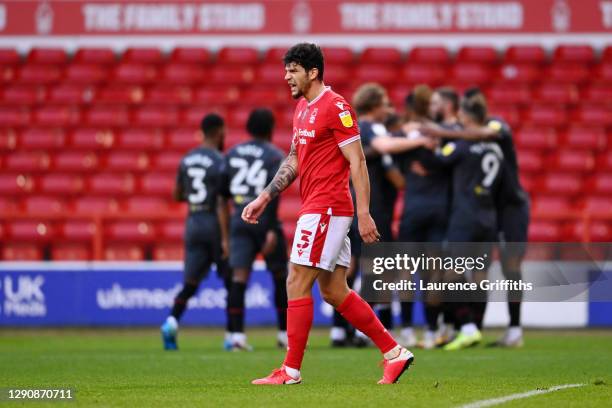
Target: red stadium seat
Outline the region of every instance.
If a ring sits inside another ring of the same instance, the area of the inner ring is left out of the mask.
[[[83,192],[84,185],[83,180],[79,174],[70,174],[50,173],[42,176],[39,181],[39,187],[40,191],[47,194],[66,195],[74,195]]]
[[[571,202],[568,198],[564,197],[554,196],[537,196],[532,199],[533,204],[531,209],[532,213],[537,214],[561,214],[566,213],[572,210]]]
[[[135,110],[134,115],[134,124],[138,126],[147,127],[156,127],[175,126],[178,122],[178,113],[177,108],[153,106],[144,106]]]
[[[97,84],[102,83],[107,80],[110,74],[105,66],[90,64],[72,64],[66,69],[65,76],[65,80],[73,84]]]
[[[539,172],[544,169],[544,160],[543,156],[540,152],[532,150],[521,150],[517,152],[517,157],[520,170],[524,172],[533,173]]]
[[[180,242],[183,240],[183,236],[185,228],[185,223],[181,220],[172,220],[170,221],[165,221],[158,224],[156,229],[158,233],[158,240],[162,242]]]
[[[151,89],[147,92],[145,99],[147,103],[161,105],[168,105],[173,106],[191,104],[193,97],[193,93],[191,87],[181,86],[167,86],[158,86]]]
[[[572,242],[609,242],[612,238],[612,231],[606,222],[596,221],[586,224],[580,220],[575,222],[570,222],[565,226],[564,231],[565,235],[564,240]]]
[[[605,83],[612,83],[612,60],[608,60],[610,61],[603,62],[596,68],[595,73],[596,78],[600,80]]]
[[[601,59],[601,61],[608,62],[608,61],[612,61],[612,45],[607,45],[602,52]]]
[[[59,225],[59,234],[62,238],[63,241],[72,243],[77,242],[91,242],[93,239],[97,231],[96,225],[94,222],[85,220],[67,220]]]
[[[611,212],[610,200],[609,196],[587,196],[581,203],[581,209],[593,216],[604,215],[609,215]]]
[[[350,82],[352,78],[352,74],[346,67],[342,66],[332,66],[334,65],[327,67],[326,65],[324,73],[325,77],[325,82],[331,85],[334,89]],[[289,92],[288,88],[286,92]]]
[[[112,171],[127,172],[131,172],[148,171],[150,164],[149,156],[143,152],[113,151],[107,155],[105,164],[107,169]]]
[[[387,85],[392,83],[396,81],[398,76],[396,70],[392,66],[382,65],[361,65],[356,68],[354,75],[359,82],[364,82],[368,81],[375,82],[379,83],[383,85]]]
[[[191,107],[187,108],[182,111],[181,116],[180,123],[184,126],[191,126],[195,129],[199,128],[200,124],[202,120],[205,115],[214,112],[219,114],[223,117],[227,116],[226,115],[226,110],[218,106],[210,105],[196,106]]]
[[[561,228],[559,224],[555,222],[539,221],[535,221],[530,223],[528,233],[528,240],[536,242],[557,242],[561,241],[562,236],[561,232]]]
[[[347,47],[325,47],[323,51],[324,57],[326,64],[326,68],[327,70],[327,65],[331,66],[338,65],[343,65],[352,64],[355,60],[355,55],[351,49]]]
[[[369,47],[364,49],[360,57],[360,63],[363,64],[394,64],[394,65],[402,63],[402,56],[401,52],[397,48],[387,47]]]
[[[500,117],[508,123],[511,128],[515,128],[521,124],[521,119],[519,110],[515,106],[511,105],[492,105],[488,108],[492,116]]]
[[[8,128],[0,128],[0,152],[5,151],[13,151],[17,147],[18,141],[17,133],[15,130]]]
[[[577,109],[575,119],[579,121],[584,125],[589,126],[612,126],[612,118],[610,106],[594,105],[583,105]]]
[[[54,66],[40,65],[25,65],[19,70],[18,77],[18,82],[26,84],[37,84],[44,85],[59,82],[62,78],[62,70],[59,68]]]
[[[7,173],[3,171],[0,175],[0,194],[7,196],[11,196],[30,193],[34,190],[35,184],[33,179],[29,176],[24,175],[20,174],[13,174]]]
[[[109,149],[113,147],[115,142],[115,135],[110,129],[100,128],[76,128],[71,137],[71,147],[78,149],[94,150],[103,149]],[[108,125],[113,123],[107,123]]]
[[[154,151],[161,150],[164,145],[164,134],[158,129],[147,129],[129,128],[122,131],[119,135],[116,146],[122,149],[128,150],[147,151]]]
[[[571,149],[573,150],[561,150],[556,152],[549,160],[549,168],[561,171],[565,171],[574,173],[577,172],[589,172],[593,170],[595,166],[594,157],[591,152]]]
[[[19,211],[19,206],[17,200],[13,198],[4,197],[0,197],[0,214],[4,214],[4,215],[13,213]],[[3,238],[3,229],[0,223],[0,243]],[[2,193],[2,189],[0,185],[0,193]]]
[[[66,137],[62,129],[29,128],[25,128],[19,137],[19,145],[22,150],[52,150],[64,148],[66,141]]]
[[[183,157],[183,153],[179,152],[159,152],[156,156],[153,162],[153,167],[158,171],[167,171],[172,172],[177,171],[179,165],[182,157]],[[186,153],[189,149],[185,149]]]
[[[134,63],[127,63],[127,62],[119,65],[115,68],[113,77],[115,81],[128,84],[146,84],[156,82],[158,79],[158,71],[154,66]]]
[[[286,81],[284,79],[285,72],[284,68],[281,64],[277,63],[271,63],[262,65],[257,69],[256,76],[258,84],[266,84],[282,86],[280,85],[286,85]],[[325,72],[325,78],[327,82],[327,69]]]
[[[202,65],[211,63],[211,54],[209,50],[204,48],[182,47],[176,47],[172,52],[170,57],[172,61],[179,62],[177,63],[195,64]]]
[[[137,104],[142,102],[144,98],[144,92],[142,88],[138,86],[127,86],[125,85],[121,86],[111,85],[97,91],[95,95],[95,102],[101,104]]]
[[[574,174],[558,173],[554,173],[550,172],[543,176],[538,182],[540,192],[548,194],[565,195],[569,196],[579,194],[582,190],[582,180],[580,176]]]
[[[299,210],[301,207],[301,198],[298,196],[286,196],[281,199],[279,205],[278,216],[281,221],[286,222],[291,222],[293,223],[297,221]]]
[[[82,197],[74,199],[74,211],[78,214],[85,215],[106,214],[110,214],[118,212],[119,208],[117,201],[115,199],[108,197]]]
[[[27,85],[16,85],[12,86],[10,85],[5,87],[1,93],[1,102],[10,106],[33,105],[44,102],[46,94],[44,87]]]
[[[505,53],[505,62],[516,63],[522,63],[541,64],[546,61],[546,55],[545,51],[541,46],[535,45],[516,45],[508,47]]]
[[[94,106],[87,111],[85,115],[85,121],[88,125],[95,126],[124,126],[130,124],[128,108],[108,106]]]
[[[4,126],[27,126],[31,124],[31,114],[29,110],[25,108],[15,107],[0,107],[0,123]]]
[[[526,64],[504,64],[499,69],[499,78],[503,81],[513,83],[531,83],[539,81],[542,76],[542,71],[538,66]]]
[[[598,103],[602,103],[612,104],[612,83],[605,83],[591,82],[591,83],[582,87],[582,91],[581,95],[584,102],[597,104]]]
[[[104,260],[109,261],[140,261],[144,260],[144,252],[142,248],[136,245],[120,244],[108,245],[104,250]]]
[[[249,105],[253,107],[266,107],[271,108],[278,105],[285,105],[290,102],[290,93],[288,88],[284,87],[253,87],[243,93],[240,101],[242,104]]]
[[[153,64],[158,64],[164,62],[164,56],[159,48],[144,48],[130,47],[123,53],[122,60],[124,61],[136,63]]]
[[[490,87],[487,96],[492,104],[527,104],[531,102],[531,90],[527,85],[498,83]]]
[[[150,223],[141,221],[118,221],[109,223],[105,227],[105,236],[109,241],[131,243],[151,242],[156,236],[153,226]]]
[[[43,126],[51,126],[55,127],[64,126],[64,127],[76,125],[80,123],[81,115],[79,109],[71,106],[47,106],[36,109],[34,112],[34,119],[37,124]]]
[[[282,68],[283,64],[283,59],[288,49],[288,47],[281,46],[283,47],[269,47],[265,52],[263,60],[266,64],[274,64]]]
[[[25,242],[29,243],[40,242],[47,242],[53,240],[56,236],[55,230],[53,225],[49,223],[40,221],[32,221],[29,220],[25,221],[14,221],[10,223],[7,223],[8,236],[10,237],[10,242]]]
[[[589,192],[597,194],[603,194],[601,195],[607,194],[608,196],[612,195],[612,173],[599,173],[594,176],[588,183]]]
[[[571,84],[578,84],[587,81],[591,76],[589,69],[583,65],[575,64],[557,63],[559,64],[553,64],[546,72],[546,79],[552,81]]]
[[[31,64],[38,64],[61,65],[67,63],[68,57],[66,51],[62,48],[47,48],[35,47],[30,50],[27,58],[27,62]]]
[[[143,194],[157,195],[161,195],[169,198],[172,197],[172,193],[175,185],[175,173],[149,173],[142,176],[140,189]]]
[[[65,214],[66,210],[66,203],[62,200],[58,198],[54,197],[44,196],[35,196],[24,199],[23,204],[23,208],[29,215],[42,214],[53,214],[58,215]]]
[[[446,47],[428,46],[430,47],[415,47],[410,50],[408,54],[408,61],[413,62],[444,65],[450,62],[450,55]]]
[[[593,48],[589,45],[559,45],[554,52],[554,60],[560,62],[565,62],[585,64],[592,64],[595,60],[595,54]]]
[[[401,78],[404,83],[413,84],[426,83],[434,86],[443,83],[447,78],[447,73],[444,66],[431,64],[409,63],[403,67],[401,74]]]
[[[597,160],[597,165],[598,169],[605,170],[612,170],[612,150],[608,150],[598,155]]]
[[[126,174],[100,173],[90,177],[88,192],[93,195],[106,195],[110,196],[123,195],[128,195],[133,193],[135,188],[135,181],[132,175]]]
[[[169,207],[168,205],[168,201],[165,199],[157,197],[137,196],[139,197],[132,197],[125,200],[123,204],[123,207],[128,213],[141,215],[146,214],[154,214],[167,213]]]
[[[73,63],[79,63],[101,65],[108,65],[113,64],[116,60],[116,56],[114,51],[110,48],[92,48],[87,47],[78,49],[74,56]]]
[[[2,247],[2,259],[5,261],[39,261],[43,259],[42,249],[36,245],[28,244],[14,244],[10,243],[12,244],[7,244]]]
[[[564,107],[560,106],[542,105],[536,105],[531,106],[526,113],[525,119],[527,123],[539,126],[549,126],[553,127],[564,126],[567,122],[567,113]]]
[[[229,85],[247,85],[253,82],[255,75],[254,69],[248,66],[215,66],[210,72],[210,83],[226,86]]]
[[[55,86],[50,88],[48,98],[48,102],[54,104],[72,104],[76,105],[89,103],[93,95],[93,91],[90,87],[79,85],[62,84],[62,85]]]
[[[92,259],[91,246],[86,244],[57,244],[52,246],[51,251],[51,259],[57,261],[86,261]]]
[[[176,128],[168,131],[166,139],[166,147],[169,149],[186,153],[188,151],[202,143],[202,135],[200,130],[192,128]]]
[[[498,53],[496,49],[492,47],[486,46],[465,46],[460,49],[456,56],[456,60],[460,62],[465,62],[485,64],[494,64],[498,62]]]
[[[240,105],[242,106],[238,106],[230,111],[227,117],[227,121],[228,127],[231,127],[243,130],[247,122],[249,116],[252,110],[252,106],[244,106]]]
[[[240,96],[240,92],[238,88],[234,86],[230,87],[207,86],[205,87],[197,88],[194,97],[194,103],[210,104],[210,106],[218,104],[231,104],[237,102]]]
[[[156,245],[153,249],[153,261],[169,261],[184,260],[184,246],[181,244],[169,244],[160,244]]]
[[[16,65],[21,62],[21,58],[19,54],[15,49],[11,48],[0,48],[0,65],[6,65],[4,66],[12,65]]]
[[[572,84],[545,83],[536,90],[535,93],[537,100],[546,103],[551,103],[572,104],[578,102],[579,96],[578,90],[576,86]]]
[[[192,85],[201,83],[206,80],[206,70],[200,65],[177,63],[165,65],[162,71],[162,77],[164,82],[168,83]]]
[[[216,60],[217,64],[223,64],[254,65],[258,63],[259,59],[259,53],[256,48],[242,47],[223,47],[218,52]]]
[[[569,128],[565,136],[564,145],[569,148],[590,149],[598,151],[602,151],[606,148],[607,142],[606,132],[605,132],[604,128],[576,125]]]
[[[50,165],[50,158],[48,154],[41,152],[16,152],[7,156],[5,160],[4,167],[6,170],[13,171],[36,172],[43,172],[49,169]]]

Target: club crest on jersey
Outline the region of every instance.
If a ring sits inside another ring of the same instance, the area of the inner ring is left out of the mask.
[[[309,117],[309,122],[310,124],[314,124],[315,122],[318,111],[318,108],[315,108],[311,114],[310,119]]]
[[[344,127],[345,127],[349,128],[353,126],[353,120],[351,115],[349,111],[344,111],[340,113],[339,116]]]
[[[344,110],[344,104],[341,102],[336,102],[335,105],[336,106],[342,111]]]

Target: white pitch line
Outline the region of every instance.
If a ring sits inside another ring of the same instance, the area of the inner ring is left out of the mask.
[[[463,405],[458,408],[481,408],[488,407],[505,403],[514,400],[520,399],[527,398],[537,395],[544,394],[570,388],[585,386],[587,384],[566,384],[564,385],[559,385],[555,386],[545,389],[539,389],[526,392],[522,393],[513,394],[501,397],[490,399],[477,401],[464,405]]]

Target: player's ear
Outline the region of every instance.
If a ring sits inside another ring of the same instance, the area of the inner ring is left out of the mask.
[[[309,80],[313,81],[318,78],[319,72],[318,68],[313,68],[309,70],[308,73]]]

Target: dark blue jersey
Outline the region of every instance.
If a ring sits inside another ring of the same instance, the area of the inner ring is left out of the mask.
[[[240,218],[244,207],[256,198],[272,180],[284,158],[284,153],[269,142],[254,139],[234,146],[226,155],[224,175],[225,183],[224,194],[232,198],[235,209],[233,217]],[[260,219],[260,223],[270,225],[277,222],[278,197],[268,205]]]
[[[198,147],[188,152],[182,159],[179,166],[177,177],[177,184],[182,193],[182,197],[189,205],[189,213],[192,214],[204,212],[214,212],[216,209],[217,199],[220,192],[223,163],[223,155],[218,151],[210,148],[202,147]]]

